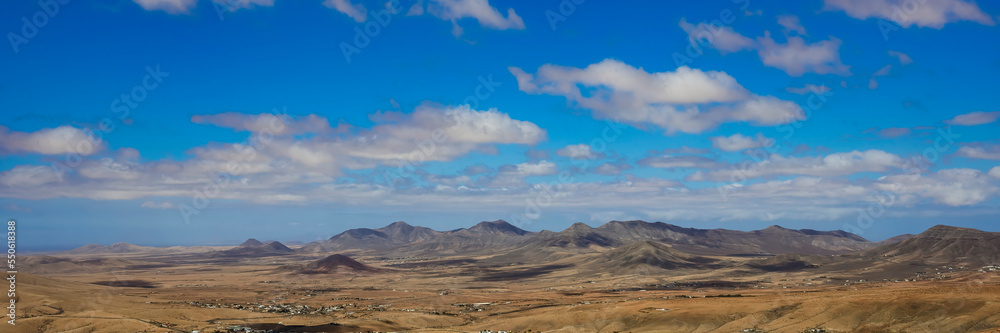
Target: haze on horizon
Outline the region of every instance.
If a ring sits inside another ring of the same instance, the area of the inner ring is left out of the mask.
[[[1000,232],[1000,111],[995,92],[1000,66],[1000,3],[964,0],[928,1],[903,13],[893,10],[896,1],[815,0],[777,4],[758,1],[659,2],[447,0],[409,1],[135,0],[129,1],[3,3],[0,17],[9,43],[0,56],[0,214],[18,220],[20,246],[27,250],[63,250],[89,243],[160,245],[236,244],[248,238],[314,242],[353,228],[380,228],[396,220],[444,231],[502,218],[527,231],[562,230],[579,221],[595,227],[612,220],[661,221],[689,228],[751,230],[777,225],[792,229],[845,230],[875,242],[904,233],[917,234],[938,223]]]

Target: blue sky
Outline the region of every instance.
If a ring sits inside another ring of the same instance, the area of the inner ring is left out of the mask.
[[[769,225],[826,230],[844,229],[874,240],[945,224],[999,231],[1000,141],[995,79],[1000,72],[999,4],[964,0],[832,0],[768,2],[734,0],[661,2],[445,0],[401,1],[172,0],[60,1],[3,3],[0,18],[8,42],[0,58],[0,214],[20,220],[24,248],[45,249],[124,241],[148,245],[225,244],[251,237],[311,241],[354,227],[378,227],[400,220],[441,230],[468,226],[483,220],[505,219],[527,230],[560,230],[578,221],[597,226],[610,220],[641,219],[703,228],[758,229]]]

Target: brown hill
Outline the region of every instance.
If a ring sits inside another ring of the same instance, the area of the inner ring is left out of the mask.
[[[1000,263],[1000,232],[987,232],[974,229],[937,225],[920,234],[906,240],[893,244],[886,245],[864,252],[862,256],[878,258],[890,258],[894,261],[915,261],[927,264],[954,264],[987,265]]]
[[[639,241],[616,248],[603,254],[587,263],[588,267],[595,271],[610,271],[622,273],[641,271],[648,271],[652,269],[668,270],[710,268],[719,268],[718,260],[693,255],[676,250],[667,245],[652,241]]]
[[[125,253],[130,253],[159,250],[157,249],[159,248],[142,246],[123,242],[121,242],[106,246],[99,244],[88,244],[72,250],[66,251],[67,254],[102,254]]]
[[[144,263],[128,259],[114,258],[74,259],[42,255],[38,256],[32,256],[24,257],[18,264],[23,268],[20,270],[36,274],[40,274],[97,272],[126,269],[133,267],[138,267]]]

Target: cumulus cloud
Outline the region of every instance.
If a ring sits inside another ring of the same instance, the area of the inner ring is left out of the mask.
[[[683,168],[706,169],[710,169],[719,167],[720,163],[713,159],[707,157],[694,155],[660,155],[656,156],[648,156],[641,159],[636,163],[645,166],[659,168]]]
[[[526,178],[536,176],[543,176],[557,174],[558,168],[555,163],[543,160],[538,162],[529,162],[511,165],[504,165],[497,168],[496,174],[483,179],[485,184],[492,187],[523,187],[526,183]]]
[[[70,126],[62,126],[54,128],[47,128],[32,132],[11,131],[4,126],[0,126],[0,153],[30,153],[48,155],[72,154],[87,155],[98,153],[104,149],[104,142],[98,138],[89,136],[84,130]]]
[[[958,156],[977,159],[1000,160],[1000,145],[982,144],[970,144],[960,147],[956,154]]]
[[[812,93],[817,94],[822,94],[831,90],[830,88],[824,85],[805,84],[803,87],[787,87],[786,91],[800,95],[804,95]]]
[[[311,133],[322,133],[331,130],[329,122],[325,117],[314,115],[308,115],[303,117],[293,118],[286,114],[273,114],[269,113],[255,114],[248,114],[233,112],[228,112],[219,114],[205,115],[194,115],[191,119],[192,123],[212,125],[232,129],[236,131],[244,131],[256,133],[267,133],[271,135],[289,135]]]
[[[572,159],[597,159],[605,157],[605,154],[603,153],[593,151],[590,145],[584,144],[576,144],[574,145],[569,145],[560,149],[556,151],[556,155],[564,157],[568,157]]]
[[[746,49],[755,49],[764,65],[781,69],[792,76],[801,76],[806,73],[850,75],[850,67],[845,65],[841,62],[839,50],[841,43],[839,39],[831,37],[827,40],[808,44],[801,36],[789,36],[788,32],[794,31],[798,35],[805,35],[805,28],[800,25],[797,16],[778,16],[778,23],[783,26],[786,32],[786,44],[776,42],[767,30],[763,36],[753,40],[734,31],[729,27],[718,27],[703,23],[693,25],[682,20],[679,26],[687,33],[692,45],[702,44],[702,40],[723,53],[735,52]]]
[[[906,65],[912,63],[913,61],[910,57],[910,56],[904,53],[890,50],[888,53],[891,56],[897,58],[901,65]]]
[[[989,170],[988,175],[989,175],[995,178],[1000,178],[1000,166],[996,166],[998,167],[994,167]]]
[[[694,179],[717,181],[729,181],[774,176],[799,175],[803,176],[826,177],[843,176],[866,172],[883,172],[904,166],[904,159],[894,154],[872,149],[872,150],[835,153],[820,157],[786,157],[774,154],[756,163],[744,164],[735,164],[731,170],[716,170],[698,174]]]
[[[798,17],[793,15],[783,15],[778,17],[777,23],[783,27],[784,27],[786,33],[794,32],[800,35],[806,35],[806,31],[804,27],[800,23]]]
[[[352,4],[350,0],[326,0],[322,3],[327,7],[336,10],[349,16],[357,22],[366,22],[367,11],[363,4],[360,3],[356,4]]]
[[[54,183],[59,181],[58,175],[52,167],[41,165],[19,165],[0,173],[0,184],[8,187],[24,189]]]
[[[325,120],[318,125],[307,123],[320,117],[288,117],[283,131],[280,126],[274,132],[284,134],[264,137],[262,125],[271,125],[267,115],[228,114],[199,117],[193,120],[252,132],[251,139],[238,143],[215,143],[193,148],[188,151],[189,158],[178,161],[168,159],[140,162],[137,150],[127,148],[119,150],[116,156],[102,156],[84,159],[61,179],[50,166],[21,165],[0,173],[0,197],[50,198],[77,197],[104,200],[135,199],[145,197],[163,197],[190,196],[194,187],[217,181],[212,178],[225,173],[228,185],[240,189],[223,191],[220,197],[265,202],[300,201],[306,199],[296,193],[312,186],[342,187],[331,182],[347,170],[371,169],[381,166],[407,166],[411,168],[430,161],[449,161],[474,151],[495,152],[495,145],[506,144],[533,145],[545,139],[547,133],[535,124],[514,119],[494,109],[479,111],[466,106],[445,107],[427,104],[391,120],[380,120],[370,128],[339,131],[329,127]],[[316,131],[322,134],[296,137],[291,134]]]
[[[517,78],[519,89],[528,93],[562,96],[582,107],[591,109],[596,119],[611,119],[641,127],[652,125],[662,128],[669,134],[677,132],[700,133],[727,122],[744,122],[761,126],[784,124],[804,118],[802,110],[797,104],[768,96],[760,96],[750,93],[726,73],[714,71],[707,72],[682,66],[671,72],[649,73],[616,60],[609,59],[583,68],[564,67],[548,64],[539,68],[535,74],[530,74],[517,67],[509,67],[510,72]],[[580,87],[586,87],[586,94]]]
[[[133,2],[139,5],[144,9],[148,11],[161,10],[170,14],[188,14],[192,8],[196,7],[198,0],[133,0]],[[246,8],[252,8],[255,6],[273,6],[274,0],[209,0],[217,9],[230,11],[230,12]]]
[[[913,202],[918,198],[930,198],[936,202],[951,206],[965,206],[977,204],[984,201],[992,194],[997,192],[998,188],[988,179],[986,174],[978,170],[958,168],[960,169],[944,169],[928,175],[918,174],[891,175],[882,177],[877,180],[877,188],[883,190],[901,194],[901,202]]]
[[[904,136],[909,134],[913,131],[909,128],[902,128],[894,127],[892,128],[888,128],[882,129],[877,131],[877,134],[881,137],[890,138],[894,138]]]
[[[863,20],[871,18],[876,18],[891,21],[905,28],[915,25],[919,27],[941,28],[947,23],[961,21],[971,21],[986,25],[994,25],[994,21],[989,14],[983,12],[974,2],[963,0],[931,0],[919,1],[897,0],[824,0],[824,9],[830,11],[843,11],[849,16]]]
[[[139,205],[143,208],[164,209],[168,209],[175,208],[174,204],[170,202],[162,202],[146,201]]]
[[[763,134],[759,133],[755,136],[745,136],[738,133],[727,137],[709,137],[714,147],[726,151],[739,151],[754,148],[759,148],[771,146],[774,144],[774,140],[766,137]]]
[[[974,126],[987,124],[995,122],[1000,116],[1000,111],[988,112],[976,111],[969,113],[958,115],[951,119],[945,121],[945,123],[952,125],[965,126]]]
[[[181,14],[188,13],[190,9],[196,6],[197,0],[132,0],[137,4],[147,11],[161,10],[171,14]]]
[[[593,168],[591,172],[602,175],[619,175],[625,171],[632,169],[632,166],[628,164],[623,162],[615,163],[610,162],[606,162],[599,165]]]
[[[702,43],[708,43],[715,48],[722,52],[723,54],[753,48],[755,44],[753,40],[733,31],[732,27],[726,26],[718,27],[704,22],[694,25],[682,19],[678,25],[688,34],[691,44],[695,46]]]
[[[842,43],[839,39],[835,38],[810,44],[806,43],[802,37],[794,36],[788,37],[785,44],[778,43],[767,33],[762,37],[757,38],[759,44],[758,53],[761,60],[765,65],[780,69],[792,76],[801,76],[806,73],[850,75],[849,66],[844,65],[840,59],[839,48]]]
[[[459,20],[469,18],[477,20],[482,27],[498,30],[522,30],[526,28],[521,17],[517,15],[513,8],[508,8],[506,18],[495,8],[490,5],[488,0],[430,0],[426,11],[432,15],[453,23],[453,34],[458,38],[464,31],[458,23]],[[422,13],[423,11],[414,11],[411,7],[410,14]]]

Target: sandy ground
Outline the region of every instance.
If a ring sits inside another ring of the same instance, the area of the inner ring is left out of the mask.
[[[366,264],[387,270],[379,273],[360,273],[348,270],[332,274],[294,274],[276,268],[318,258],[297,256],[221,260],[182,254],[167,256],[152,254],[121,254],[91,267],[61,263],[23,267],[18,279],[18,325],[3,327],[4,332],[211,332],[235,325],[272,324],[313,326],[319,331],[342,332],[360,331],[475,332],[482,330],[525,332],[745,332],[806,332],[812,328],[830,332],[1000,332],[1000,274],[970,270],[951,272],[946,279],[896,282],[892,279],[860,282],[817,271],[748,274],[734,270],[676,271],[637,269],[631,272],[598,273],[576,269],[571,258],[556,266],[486,266],[463,262],[401,268],[395,264],[424,262],[415,258],[382,259],[371,257],[355,257]],[[279,306],[292,312],[263,312],[266,307]],[[79,260],[109,255],[64,256]],[[842,277],[863,272],[842,272]]]

